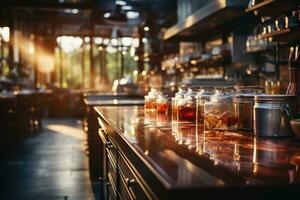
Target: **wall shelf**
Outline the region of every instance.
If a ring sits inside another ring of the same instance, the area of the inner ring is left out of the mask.
[[[300,28],[297,28],[293,29],[285,29],[277,31],[263,35],[262,38],[267,38],[267,39],[271,38],[276,41],[287,42],[300,41]]]
[[[296,7],[300,5],[300,0],[265,0],[256,5],[248,8],[244,11],[248,13],[249,13],[253,12],[255,15],[262,16],[267,16],[274,17],[279,15],[283,13],[298,8]]]

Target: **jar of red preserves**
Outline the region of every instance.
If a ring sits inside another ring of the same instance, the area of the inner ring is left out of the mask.
[[[194,90],[189,88],[187,93],[185,94],[183,99],[179,99],[178,104],[178,117],[179,121],[188,121],[196,123],[196,98],[197,94]]]

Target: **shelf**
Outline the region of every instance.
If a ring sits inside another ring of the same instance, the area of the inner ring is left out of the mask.
[[[300,39],[300,28],[296,28],[294,29],[285,29],[273,32],[274,33],[269,33],[262,36],[262,38],[268,39],[271,38],[276,41],[289,42],[295,41],[299,41]]]
[[[256,49],[252,50],[248,50],[244,52],[247,54],[257,54],[261,53],[272,52],[272,49]]]
[[[267,16],[274,17],[279,15],[285,12],[290,11],[298,8],[296,7],[300,5],[300,0],[265,0],[256,5],[248,8],[244,11],[248,13],[252,12],[256,15],[261,16]]]

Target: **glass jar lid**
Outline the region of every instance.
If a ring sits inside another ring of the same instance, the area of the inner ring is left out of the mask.
[[[214,93],[214,88],[212,87],[204,87],[200,89],[198,93],[197,91],[197,95],[196,98],[199,99],[205,99],[209,100],[210,98]]]
[[[162,93],[162,92],[156,89],[152,88],[151,89],[148,94],[149,97],[156,97],[163,94]]]
[[[189,88],[187,93],[184,94],[184,98],[187,99],[195,99],[197,95],[197,91],[196,93],[193,89]]]
[[[168,102],[168,100],[167,96],[161,94],[160,96],[159,94],[156,100],[156,101],[161,103]]]
[[[220,91],[220,89],[216,89],[214,94],[210,97],[210,101],[214,103],[219,103],[232,101],[234,97],[234,93],[232,92],[228,92],[221,89]]]
[[[254,98],[255,102],[278,103],[290,101],[292,101],[296,100],[296,96],[292,95],[255,95]]]
[[[179,86],[178,91],[179,92],[175,93],[175,98],[183,98],[184,96],[187,92],[184,88],[180,87]]]

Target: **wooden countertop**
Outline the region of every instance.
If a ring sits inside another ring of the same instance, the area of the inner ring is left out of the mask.
[[[204,131],[194,124],[188,123],[172,123],[171,117],[163,114],[158,114],[151,112],[145,112],[142,106],[119,107],[111,106],[94,107],[101,117],[116,133],[146,164],[162,183],[167,188],[193,188],[235,186],[286,186],[293,185],[298,187],[300,180],[300,172],[298,166],[300,162],[300,142],[297,138],[281,139],[267,139],[255,138],[249,133],[220,132]]]
[[[96,98],[98,99],[84,99],[84,103],[88,106],[123,106],[140,105],[144,105],[144,100],[142,99],[120,99],[116,98],[106,99]]]

